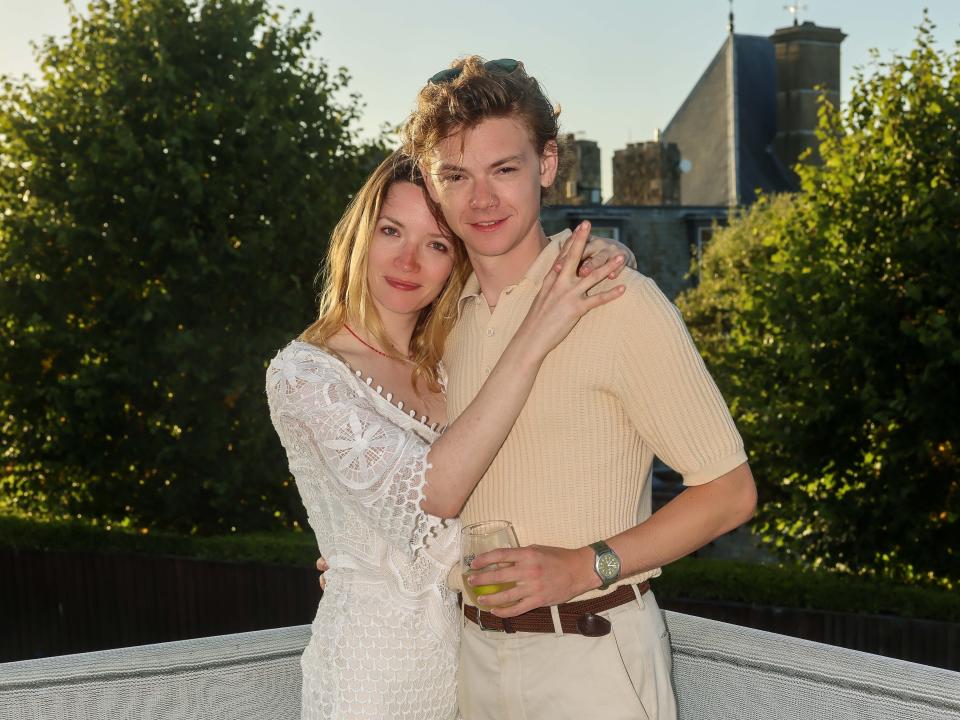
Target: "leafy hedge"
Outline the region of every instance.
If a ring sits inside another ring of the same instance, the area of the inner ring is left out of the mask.
[[[217,536],[195,536],[151,531],[147,532],[115,527],[111,530],[87,524],[57,521],[37,521],[14,516],[0,514],[0,547],[41,550],[116,553],[172,556],[211,560],[243,561],[292,565],[313,565],[318,554],[315,540],[311,534],[300,532],[234,534]]]
[[[960,622],[960,597],[947,591],[902,585],[826,572],[805,571],[785,566],[759,565],[726,560],[688,558],[669,565],[655,582],[656,591],[661,598],[687,598],[844,612],[874,613],[935,620]],[[150,532],[146,534],[123,528],[106,529],[89,525],[56,521],[44,522],[13,516],[0,515],[0,546],[44,550],[130,553],[312,566],[318,554],[313,536],[302,532],[243,534],[207,537]]]
[[[654,581],[657,595],[664,598],[683,598],[737,602],[766,606],[801,608],[829,611],[878,614],[946,621],[960,622],[960,595],[945,590],[894,584],[886,581],[823,571],[812,571],[785,565],[760,565],[727,560],[686,558],[665,568],[663,575]]]

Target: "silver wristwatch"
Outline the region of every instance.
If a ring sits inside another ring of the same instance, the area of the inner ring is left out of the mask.
[[[595,552],[595,559],[594,568],[602,583],[600,589],[605,590],[613,583],[619,579],[621,570],[621,562],[619,557],[609,546],[605,541],[601,540],[591,544],[590,546]]]

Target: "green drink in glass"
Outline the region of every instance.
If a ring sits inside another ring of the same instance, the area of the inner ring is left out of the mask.
[[[461,575],[464,592],[473,605],[478,605],[477,597],[492,594],[510,589],[515,586],[515,582],[496,583],[472,586],[467,582],[470,576],[478,573],[509,566],[513,563],[499,563],[485,567],[483,571],[473,570],[470,566],[476,556],[498,548],[513,548],[520,547],[512,523],[504,520],[494,520],[470,524],[461,529]]]

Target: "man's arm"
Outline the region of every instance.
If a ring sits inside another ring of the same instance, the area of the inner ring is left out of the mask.
[[[628,576],[660,567],[687,555],[749,520],[755,509],[757,496],[754,480],[748,464],[744,463],[712,481],[688,488],[644,522],[609,539],[604,538],[621,559],[621,576]],[[601,586],[601,581],[594,569],[594,551],[589,547],[569,549],[536,545],[518,549],[501,549],[479,555],[473,563],[475,569],[494,563],[514,563],[510,567],[470,576],[471,585],[516,582],[516,587],[504,592],[482,596],[478,600],[485,606],[513,605],[490,610],[499,617],[513,617],[534,608],[562,603]]]
[[[720,392],[707,371],[678,311],[649,278],[633,280],[620,308],[627,320],[619,325],[620,335],[610,340],[616,356],[608,390],[617,396],[637,433],[665,463],[683,475],[687,490],[651,517],[612,538],[579,536],[579,542],[605,540],[621,559],[621,577],[654,569],[684,556],[748,520],[756,506],[756,491],[741,439]],[[483,596],[490,606],[517,600],[518,604],[497,613],[509,617],[536,607],[563,602],[602,585],[594,569],[595,553],[589,546],[572,550],[532,546],[506,558],[488,554],[478,557],[473,566],[494,561],[517,563],[494,574],[472,576],[476,584],[515,581],[518,587],[501,594]]]

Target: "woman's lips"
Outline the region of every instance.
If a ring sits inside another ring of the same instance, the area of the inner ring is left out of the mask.
[[[385,276],[385,281],[393,288],[404,291],[411,291],[419,289],[421,286],[418,284],[406,282],[387,276]]]

